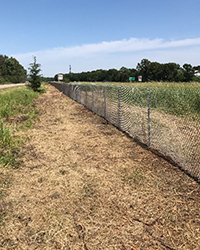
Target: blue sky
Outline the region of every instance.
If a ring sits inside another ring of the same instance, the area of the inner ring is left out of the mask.
[[[53,76],[58,72],[67,73],[71,64],[72,68],[72,72],[77,72],[114,68],[118,69],[122,67],[133,68],[144,58],[162,63],[169,62],[175,62],[180,64],[189,63],[193,65],[200,65],[200,0],[106,0],[8,0],[0,2],[1,17],[0,26],[1,33],[0,40],[0,54],[11,56],[15,57],[26,69],[33,60],[33,56],[37,56],[37,60],[41,65],[43,76]]]

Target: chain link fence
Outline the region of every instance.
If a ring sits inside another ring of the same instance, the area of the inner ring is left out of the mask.
[[[64,84],[53,82],[51,84],[68,96],[92,111],[96,114],[103,117],[108,121],[131,136],[132,138],[145,145],[153,151],[172,161],[195,179],[200,180],[200,89],[198,88],[149,88],[142,87],[138,88],[133,87],[109,85],[110,86],[88,84],[84,85],[80,84]]]

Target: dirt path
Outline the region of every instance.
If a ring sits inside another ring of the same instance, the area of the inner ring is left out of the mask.
[[[18,84],[10,84],[0,85],[0,89],[9,88],[14,87],[23,86],[26,84],[24,83],[20,83]]]
[[[20,168],[12,171],[8,169],[0,169],[2,177],[12,173],[11,184],[6,187],[7,194],[1,206],[1,212],[5,213],[3,222],[0,228],[0,249],[44,249],[103,250],[107,249],[112,250],[157,250],[191,250],[199,250],[200,244],[200,231],[199,206],[200,188],[197,183],[168,163],[142,148],[111,125],[62,94],[52,87],[48,86],[48,92],[40,97],[36,102],[37,107],[41,110],[41,115],[34,128],[28,132],[28,141],[22,151],[23,161]]]

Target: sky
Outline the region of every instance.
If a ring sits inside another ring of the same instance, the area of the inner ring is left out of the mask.
[[[188,63],[194,66],[200,65],[200,0],[70,0],[2,0],[0,3],[1,18],[0,23],[0,54],[14,57],[28,70],[29,64],[33,62],[33,57],[36,56],[37,62],[41,64],[42,75],[51,77],[58,73],[69,73],[69,64],[73,73],[77,72],[90,71],[98,69],[119,69],[123,66],[129,68],[136,68],[137,64],[144,58],[161,63],[175,62],[181,65]]]

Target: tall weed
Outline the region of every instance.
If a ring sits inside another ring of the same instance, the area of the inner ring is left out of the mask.
[[[4,127],[3,121],[1,119],[0,121],[0,142],[3,147],[6,147],[11,145],[12,143],[12,136],[10,132],[9,128]]]
[[[170,114],[178,116],[188,116],[188,115],[196,120],[200,120],[200,88],[179,87],[170,87],[166,88],[157,87],[153,88],[150,88],[150,104],[151,108]],[[130,103],[130,104],[142,107],[147,107],[147,88],[138,88],[122,87],[121,92],[121,100],[125,103]],[[111,92],[109,88],[108,89],[113,96],[113,91]],[[116,93],[116,99],[118,96]]]
[[[33,102],[34,98],[38,97],[38,95],[40,94],[36,93],[30,89],[23,87],[15,89],[3,91],[0,92],[0,118],[5,118],[3,119],[8,120],[8,118],[18,114],[25,114],[30,112],[30,107],[29,105]]]
[[[0,91],[0,165],[3,166],[9,165],[16,166],[19,149],[20,143],[14,136],[13,132],[13,128],[16,130],[23,129],[32,126],[32,121],[37,115],[35,108],[33,104],[34,99],[38,97],[40,93],[37,93],[28,88],[24,87],[20,88],[8,89]]]
[[[17,154],[18,148],[18,144],[16,140],[14,140],[11,132],[9,128],[5,126],[2,120],[0,120],[0,165],[6,166],[7,165],[14,164],[16,163],[15,159]]]

